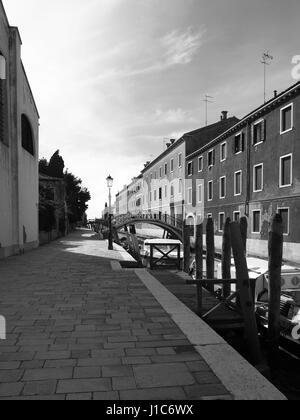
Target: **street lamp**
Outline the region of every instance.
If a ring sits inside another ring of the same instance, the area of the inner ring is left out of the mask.
[[[109,214],[108,218],[109,226],[109,250],[113,250],[113,244],[112,225],[112,201],[111,190],[113,186],[113,178],[109,175],[107,179],[107,184],[109,191]]]

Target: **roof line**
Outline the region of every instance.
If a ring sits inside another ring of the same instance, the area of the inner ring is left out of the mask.
[[[197,150],[191,154],[186,157],[188,158],[198,154],[200,151],[209,147],[214,143],[216,142],[228,133],[232,132],[233,131],[240,126],[257,113],[264,110],[266,108],[278,101],[283,97],[294,90],[298,87],[300,87],[300,82],[297,82],[297,83],[288,88],[279,94],[274,98],[271,99],[267,102],[253,111],[248,114],[244,117],[236,124],[234,126],[227,130],[223,133],[201,148]]]
[[[39,119],[40,117],[39,112],[37,107],[35,99],[30,85],[29,79],[28,79],[26,71],[23,63],[21,59],[21,64],[24,74],[26,80],[28,85],[29,89],[33,102],[34,106],[38,116]]]

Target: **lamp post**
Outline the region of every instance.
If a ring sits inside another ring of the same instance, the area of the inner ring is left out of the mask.
[[[107,179],[107,184],[109,191],[109,213],[108,217],[109,229],[109,245],[108,249],[111,250],[113,250],[113,244],[112,225],[112,201],[111,190],[113,186],[113,178],[109,175]]]

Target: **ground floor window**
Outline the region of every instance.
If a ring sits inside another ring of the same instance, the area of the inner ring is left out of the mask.
[[[225,213],[219,213],[219,232],[223,232],[224,231],[225,219]]]
[[[233,221],[236,222],[240,222],[240,211],[235,211],[233,214]]]
[[[282,218],[283,224],[283,231],[284,235],[289,235],[289,215],[289,208],[278,208],[278,214],[280,214]]]
[[[261,211],[259,210],[254,210],[252,213],[252,233],[259,234],[261,231]]]

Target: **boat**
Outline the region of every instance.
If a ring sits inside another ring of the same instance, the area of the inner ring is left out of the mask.
[[[184,257],[182,241],[170,239],[146,239],[143,244],[140,252],[144,266],[148,266],[150,260],[151,254],[150,256],[151,250],[151,245],[156,246],[153,251],[153,260],[157,262],[157,261],[161,261],[161,263],[167,265],[168,262],[174,262],[178,260],[178,252],[177,248],[180,244],[180,260],[182,261]],[[158,251],[159,248],[162,252]]]
[[[296,269],[292,270],[286,269],[282,269],[282,290],[280,307],[281,319],[280,317],[281,335],[281,347],[300,358],[300,270]],[[263,334],[267,334],[268,328],[269,304],[269,272],[266,272],[257,278],[255,292],[255,307],[258,324],[260,330]]]

